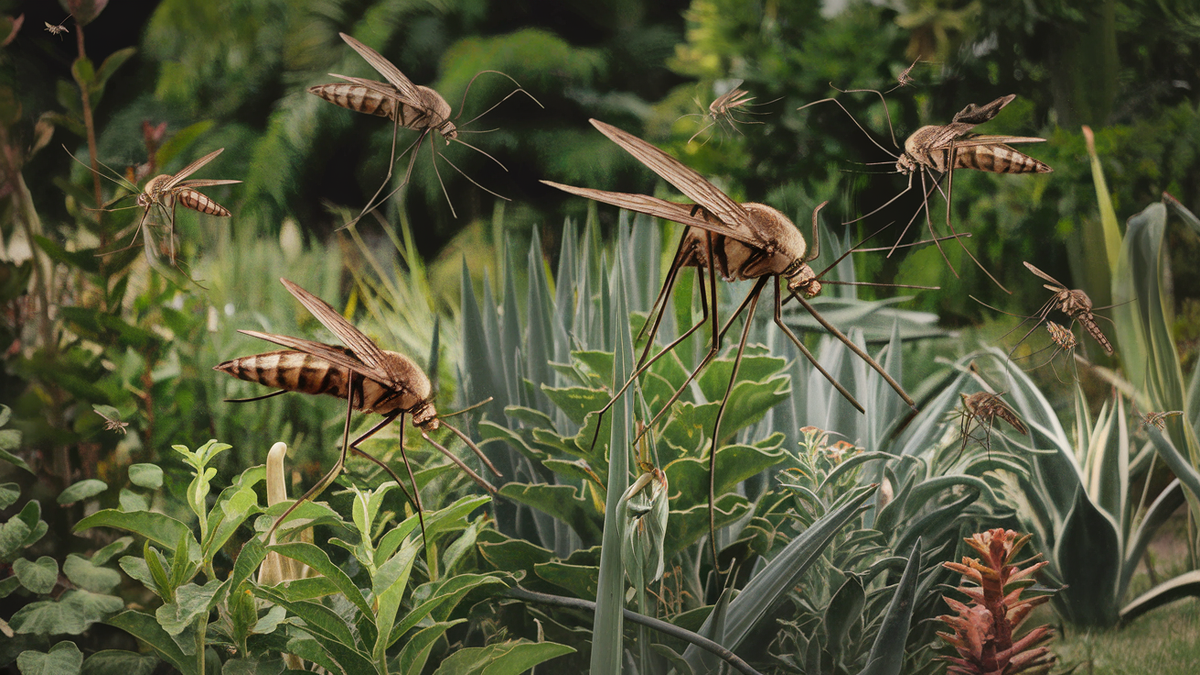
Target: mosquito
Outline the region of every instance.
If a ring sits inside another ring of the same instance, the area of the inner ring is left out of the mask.
[[[739,88],[743,80],[735,80],[730,90],[716,98],[707,108],[707,113],[698,115],[706,120],[702,127],[698,130],[687,140],[689,144],[700,134],[714,126],[726,125],[732,130],[741,134],[737,128],[737,124],[762,124],[762,122],[746,119],[740,119],[734,115],[738,112],[754,115],[758,115],[766,113],[756,113],[749,110],[755,97],[750,95],[747,91]],[[697,104],[703,106],[697,99]]]
[[[417,510],[424,534],[421,498],[401,438],[400,451],[413,491],[410,496],[397,475],[382,461],[358,448],[361,443],[398,419],[402,428],[406,414],[424,439],[453,462],[489,494],[496,494],[496,488],[428,434],[442,426],[447,427],[467,445],[496,476],[502,475],[467,435],[440,417],[432,401],[430,380],[408,356],[380,348],[327,303],[286,279],[280,279],[284,286],[315,317],[347,346],[333,346],[304,339],[245,330],[238,332],[283,346],[288,349],[237,358],[217,365],[214,369],[243,380],[278,388],[276,392],[235,402],[253,401],[292,391],[313,394],[326,394],[347,400],[348,404],[341,454],[334,466],[324,477],[280,516],[267,534],[267,538],[302,503],[317,497],[342,472],[349,451],[362,456],[381,467],[393,478]],[[354,410],[383,415],[383,419],[353,441],[349,441],[350,418]]]
[[[963,443],[959,455],[964,451],[969,440],[977,440],[990,454],[991,436],[996,419],[1002,420],[1010,425],[1014,430],[1023,435],[1028,435],[1028,429],[1014,410],[1005,403],[1000,395],[987,392],[979,392],[969,395],[960,392],[962,403],[960,427],[960,434]],[[982,439],[972,436],[972,426],[984,431]]]
[[[923,210],[929,232],[934,232],[928,201],[935,190],[941,193],[946,202],[946,224],[951,233],[956,233],[951,220],[953,169],[970,169],[1003,174],[1052,172],[1051,167],[1013,148],[1011,144],[1045,142],[1044,138],[1016,136],[970,134],[975,127],[992,119],[1017,96],[1009,94],[982,106],[970,104],[954,116],[950,124],[923,126],[906,139],[901,155],[894,153],[873,139],[838,100],[829,98],[802,106],[799,110],[824,102],[835,102],[874,145],[894,158],[896,172],[908,176],[908,184],[902,191],[879,207],[847,224],[866,218],[890,205],[912,189],[915,175],[921,176],[922,204],[898,237],[899,242]],[[897,146],[884,95],[876,90],[848,90],[841,93],[874,93],[883,100],[893,144]],[[1003,290],[1010,293],[975,257],[960,240],[963,251]],[[953,273],[959,276],[939,243],[939,250]],[[942,179],[948,179],[945,191],[940,188]]]
[[[1165,431],[1165,423],[1167,417],[1183,415],[1183,411],[1167,411],[1165,412],[1151,412],[1144,415],[1138,415],[1139,418],[1146,427],[1153,426],[1161,431]]]
[[[63,21],[56,25],[53,25],[48,22],[44,22],[45,28],[44,30],[62,39],[62,34],[71,32],[64,25],[66,21],[71,18],[72,14],[69,14]]]
[[[821,316],[808,300],[821,292],[821,277],[807,264],[818,257],[818,245],[809,252],[806,240],[787,216],[763,203],[736,203],[702,176],[646,141],[593,118],[592,125],[696,203],[690,206],[643,195],[611,192],[570,186],[542,180],[546,184],[572,194],[687,225],[666,280],[651,311],[655,316],[637,369],[613,398],[614,402],[640,373],[712,319],[711,349],[646,428],[651,428],[681,395],[695,377],[720,352],[722,336],[738,316],[748,311],[728,387],[716,414],[709,460],[709,503],[710,533],[715,535],[714,490],[715,459],[721,420],[736,378],[757,304],[768,282],[774,282],[774,322],[816,368],[855,408],[864,413],[865,409],[818,361],[781,319],[782,297],[780,281],[786,279],[787,290],[820,324],[880,374],[904,401],[916,410],[912,397],[868,354]],[[703,318],[647,361],[664,313],[680,267],[697,267]],[[730,281],[756,279],[754,286],[723,327],[717,317],[717,274]],[[823,203],[813,211],[813,238],[817,243],[817,215]],[[710,271],[707,292],[702,273]],[[714,536],[711,541],[716,561]]]
[[[420,145],[426,137],[435,132],[441,136],[448,146],[452,140],[477,151],[507,171],[503,164],[483,150],[460,139],[459,134],[464,133],[451,118],[451,107],[439,93],[428,87],[415,84],[394,65],[375,50],[345,33],[339,33],[341,38],[386,79],[387,83],[330,73],[345,82],[310,86],[308,92],[336,105],[362,113],[392,119],[394,124],[388,175],[359,215],[344,227],[349,227],[387,200],[409,181]],[[420,132],[418,137],[400,156],[413,151],[403,181],[381,200],[376,201],[392,177],[398,131],[402,127]],[[435,143],[430,142],[434,170],[453,215],[457,216],[437,166],[439,156],[474,185],[498,198],[511,200],[477,183],[446,157],[437,152]],[[517,93],[524,93],[541,106],[539,102],[510,77],[498,71],[486,70],[476,74],[493,73],[506,77],[519,87],[472,121],[478,119]]]
[[[157,207],[167,214],[169,260],[175,266],[176,255],[174,243],[175,208],[180,205],[204,214],[220,217],[227,217],[231,215],[230,211],[195,188],[240,184],[242,180],[220,179],[185,179],[206,165],[223,152],[224,148],[220,148],[191,163],[175,175],[162,174],[150,179],[140,191],[134,184],[125,178],[115,179],[104,176],[137,194],[137,207],[145,209],[133,237],[134,241],[146,224],[152,211]],[[150,247],[146,246],[147,256],[150,257]]]

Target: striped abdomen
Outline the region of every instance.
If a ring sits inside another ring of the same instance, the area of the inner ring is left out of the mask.
[[[1003,174],[1038,173],[1047,173],[1053,171],[1048,165],[1004,144],[971,146],[954,149],[955,157],[954,168],[970,169]],[[945,165],[946,161],[944,158],[940,164]],[[947,154],[950,150],[943,150]]]
[[[1109,355],[1114,354],[1114,348],[1101,330],[1096,322],[1092,313],[1088,312],[1074,317],[1102,347]]]
[[[285,349],[243,357],[224,362],[214,368],[239,379],[285,390],[311,394],[325,394],[344,399],[349,397],[350,371],[313,355],[298,351]],[[408,387],[389,387],[375,380],[358,375],[354,375],[351,405],[357,410],[382,414],[397,410],[413,414],[413,423],[419,426],[435,419],[436,412],[429,398],[430,386],[427,378],[418,370],[415,374],[401,371],[410,381]],[[330,346],[341,351],[353,357],[353,353],[348,349]],[[401,355],[391,352],[383,352],[394,358]],[[409,361],[405,359],[398,366],[408,365]]]
[[[205,214],[221,217],[226,217],[230,216],[230,211],[205,195],[191,188],[179,188],[174,191],[178,203],[186,207]]]
[[[428,87],[416,86],[422,98],[418,101],[406,101],[401,99],[398,90],[395,95],[390,95],[371,87],[352,83],[334,83],[309,87],[309,92],[336,105],[358,112],[387,118],[396,121],[400,126],[419,131],[433,128],[444,136],[451,138],[456,137],[456,128],[449,120],[451,109],[441,96]]]

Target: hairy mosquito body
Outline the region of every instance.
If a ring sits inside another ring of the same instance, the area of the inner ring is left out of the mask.
[[[960,394],[962,403],[960,429],[960,433],[963,443],[960,453],[964,450],[968,441],[973,439],[977,441],[990,452],[992,430],[997,419],[1007,422],[1014,430],[1023,435],[1028,435],[1027,427],[1011,407],[1004,402],[1000,395],[984,392],[978,392],[973,394]],[[973,426],[983,431],[982,440],[972,435]]]
[[[1074,321],[1079,322],[1084,328],[1109,355],[1115,352],[1111,343],[1100,328],[1095,319],[1093,304],[1089,296],[1081,289],[1069,289],[1049,275],[1028,262],[1024,262],[1025,267],[1041,279],[1051,282],[1042,286],[1055,294],[1043,307],[1039,314],[1043,320],[1049,310],[1056,307]]]

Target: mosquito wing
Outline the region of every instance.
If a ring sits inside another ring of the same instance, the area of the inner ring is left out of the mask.
[[[613,192],[571,186],[543,180],[541,182],[566,192],[604,203],[668,220],[688,226],[692,226],[741,241],[747,239],[744,231],[736,229],[698,217],[692,213],[694,206],[672,202],[645,195]]]
[[[352,84],[363,87],[386,97],[399,99],[403,97],[400,90],[389,84],[373,80],[342,75],[334,73],[329,73],[329,75],[346,81]]]
[[[1066,286],[1035,266],[1028,262],[1023,262],[1024,266],[1037,276],[1054,284],[1058,289],[1065,290]]]
[[[347,34],[339,33],[342,39],[349,45],[392,85],[398,90],[405,103],[420,104],[421,98],[415,84],[393,64],[376,51]]]
[[[385,382],[386,375],[362,362],[346,349],[291,336],[279,335],[239,329],[240,333],[308,354],[324,360],[335,366],[346,368],[365,377],[381,382]]]
[[[403,381],[401,374],[395,371],[389,358],[374,342],[350,323],[326,302],[308,292],[289,280],[281,278],[283,285],[328,329],[336,335],[350,348],[360,361],[375,372],[364,373],[376,380],[392,384],[399,384]]]
[[[759,248],[768,248],[768,243],[749,227],[745,209],[722,192],[699,174],[653,145],[622,130],[595,119],[590,119],[591,124],[661,177],[727,225],[737,229],[738,234],[732,235],[735,239]]]
[[[1003,135],[977,135],[973,134],[958,138],[953,141],[955,147],[988,146],[1002,144],[1015,144],[1045,142],[1046,139],[1038,137],[1005,136]]]
[[[994,118],[1002,108],[1015,100],[1016,95],[1011,94],[1000,98],[981,106],[970,104],[952,118],[952,123],[963,123],[973,126],[981,124]]]
[[[244,181],[232,179],[195,179],[174,183],[174,187],[181,188],[193,188],[217,186],[224,185],[239,184]]]

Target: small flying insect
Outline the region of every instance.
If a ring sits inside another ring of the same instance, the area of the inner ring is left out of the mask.
[[[1017,414],[1003,400],[1000,395],[982,391],[968,395],[960,392],[962,403],[960,429],[962,444],[959,455],[964,451],[969,440],[975,440],[990,453],[992,431],[996,419],[1003,420],[1019,433],[1028,436],[1028,429]],[[977,437],[972,434],[973,427],[982,431],[982,437]]]
[[[344,33],[339,33],[342,39],[386,79],[387,83],[330,73],[345,82],[310,86],[308,92],[336,105],[358,112],[391,119],[394,124],[388,175],[361,213],[344,227],[351,226],[409,182],[419,147],[425,138],[436,131],[448,145],[452,140],[470,148],[490,159],[507,172],[505,166],[485,151],[460,139],[458,134],[467,132],[455,124],[456,117],[452,120],[450,106],[440,94],[429,87],[416,85],[393,64],[372,48]],[[419,136],[400,156],[413,151],[403,181],[387,195],[376,201],[392,177],[398,130],[402,127],[420,132]],[[456,171],[485,192],[507,201],[507,198],[484,187],[472,179],[444,155],[437,152],[436,143],[430,142],[433,166],[452,214],[457,217],[437,167],[437,160],[440,156]],[[518,92],[524,93],[541,106],[539,102],[508,76],[498,71],[486,70],[476,74],[493,73],[508,77],[518,88],[470,122],[475,121]]]
[[[129,423],[121,420],[120,412],[114,407],[106,405],[93,405],[93,411],[104,419],[104,429],[110,431],[119,432],[122,436],[126,434]]]
[[[45,28],[44,30],[62,39],[62,34],[71,32],[65,26],[65,21],[71,18],[72,14],[69,14],[63,21],[56,25],[53,25],[48,22],[44,22]]]
[[[487,492],[494,495],[497,489],[428,434],[442,426],[447,427],[467,445],[496,476],[501,475],[470,438],[440,417],[432,401],[430,381],[421,369],[404,354],[383,350],[329,305],[289,280],[280,279],[284,286],[328,329],[340,339],[347,347],[333,346],[294,337],[243,330],[238,332],[283,346],[288,349],[237,358],[217,365],[214,369],[243,380],[278,388],[276,392],[235,402],[258,400],[290,391],[330,395],[347,400],[348,406],[341,455],[331,470],[277,519],[267,537],[302,503],[319,495],[342,472],[348,453],[352,451],[383,468],[399,485],[417,509],[423,532],[424,526],[420,496],[401,438],[400,451],[413,491],[410,496],[394,472],[382,461],[359,449],[358,445],[398,419],[402,428],[405,415],[411,415],[413,425],[425,440],[448,458]],[[350,420],[353,410],[383,415],[383,419],[353,441],[349,441]]]
[[[975,127],[992,119],[1017,96],[1009,94],[982,106],[970,104],[954,116],[950,124],[922,126],[905,140],[902,154],[896,154],[873,139],[837,99],[829,98],[802,106],[800,110],[819,103],[831,101],[838,105],[875,146],[895,158],[895,172],[908,176],[908,184],[902,191],[879,207],[847,224],[866,218],[887,207],[912,189],[914,175],[920,175],[923,196],[921,205],[900,234],[899,241],[923,211],[930,233],[934,232],[928,201],[934,191],[941,192],[946,202],[946,225],[952,234],[956,234],[951,218],[953,173],[954,169],[973,169],[993,173],[1011,174],[1022,173],[1047,173],[1052,171],[1051,167],[1011,147],[1012,144],[1044,142],[1044,138],[1016,136],[970,134]],[[883,94],[876,90],[848,90],[841,93],[874,93],[883,100],[893,144],[897,146]],[[1009,292],[975,257],[960,240],[964,252],[1003,290]],[[957,277],[957,272],[938,243],[944,260]],[[942,179],[948,179],[945,191],[940,188]],[[927,174],[931,186],[927,186]]]
[[[747,91],[739,88],[742,80],[735,80],[729,90],[715,99],[708,107],[706,113],[698,115],[706,121],[688,140],[689,144],[702,133],[717,125],[719,129],[724,123],[730,130],[741,133],[737,128],[737,124],[762,124],[762,122],[746,119],[740,119],[734,115],[738,112],[753,115],[760,115],[766,113],[756,113],[749,110],[755,97],[749,95]],[[697,104],[703,106],[697,99]]]
[[[1144,425],[1148,427],[1153,426],[1161,431],[1165,431],[1165,421],[1167,417],[1183,415],[1182,411],[1168,411],[1164,412],[1152,412],[1138,416]]]
[[[782,320],[782,294],[780,281],[786,279],[787,290],[820,324],[880,374],[900,397],[915,410],[915,403],[905,390],[868,354],[821,316],[808,300],[821,292],[821,275],[814,272],[808,263],[817,258],[817,214],[823,203],[813,211],[813,250],[789,218],[772,207],[757,203],[738,204],[689,167],[644,140],[593,118],[592,125],[696,203],[689,206],[644,195],[612,192],[542,181],[552,187],[600,202],[677,222],[687,226],[667,277],[651,311],[653,318],[646,346],[636,370],[600,413],[604,413],[640,373],[711,319],[712,337],[709,351],[646,428],[651,428],[681,395],[696,376],[720,351],[722,337],[737,316],[748,311],[728,387],[716,414],[709,459],[709,502],[710,532],[715,535],[714,490],[715,459],[722,417],[736,378],[758,300],[769,282],[774,284],[774,322],[824,377],[861,413],[865,409],[816,359]],[[684,267],[696,267],[704,317],[647,362],[679,270]],[[723,327],[717,317],[717,274],[728,280],[755,279],[754,286]],[[708,287],[705,291],[704,271],[709,272]],[[716,557],[714,536],[711,543]]]

